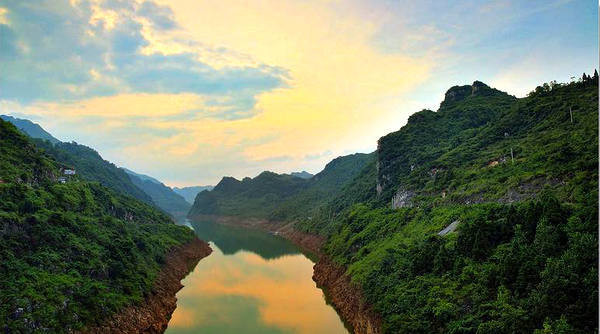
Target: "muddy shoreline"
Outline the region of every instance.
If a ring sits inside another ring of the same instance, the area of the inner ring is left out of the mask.
[[[197,264],[203,258],[209,255],[212,251],[208,244],[195,237],[191,242],[170,250],[166,256],[164,265],[159,273],[151,292],[143,303],[131,306],[112,316],[100,325],[87,328],[80,333],[163,333],[166,329],[171,316],[177,305],[176,293],[183,287],[181,281]]]
[[[372,309],[370,305],[366,304],[360,287],[353,283],[347,274],[345,268],[334,263],[320,251],[326,240],[325,237],[302,232],[294,229],[294,223],[276,222],[259,219],[249,219],[227,216],[201,215],[194,218],[215,221],[221,224],[239,226],[264,230],[283,237],[291,241],[303,250],[315,256],[317,260],[313,270],[313,279],[319,288],[323,289],[328,299],[341,317],[352,329],[355,334],[381,334],[381,319]]]

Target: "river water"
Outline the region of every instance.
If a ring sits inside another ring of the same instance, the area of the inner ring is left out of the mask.
[[[213,251],[211,255],[201,260],[193,271],[182,282],[185,287],[177,293],[177,307],[172,316],[166,334],[187,333],[215,333],[219,334],[236,333],[324,333],[331,334],[348,332],[335,310],[327,303],[322,291],[318,288],[312,279],[313,261],[287,240],[269,233],[240,227],[222,225],[207,221],[185,222],[194,229],[199,238],[210,242]]]

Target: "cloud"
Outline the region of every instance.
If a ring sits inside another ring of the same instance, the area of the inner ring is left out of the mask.
[[[587,71],[597,63],[597,7],[591,2],[544,1],[488,3],[470,0],[458,4],[435,1],[357,0],[335,1],[305,0],[229,0],[213,1],[157,0],[152,2],[109,0],[17,2],[0,5],[0,111],[34,118],[57,137],[94,146],[106,159],[177,185],[216,183],[222,175],[253,176],[266,169],[282,172],[305,170],[317,173],[332,157],[358,151],[374,151],[378,137],[401,128],[410,114],[425,107],[436,108],[448,87],[480,80],[496,84],[514,94],[529,85],[519,77],[534,70],[536,79],[549,77],[561,63],[560,74]]]
[[[199,60],[197,53],[189,52],[175,54],[141,53],[142,49],[152,45],[145,35],[151,35],[153,30],[172,30],[178,27],[170,8],[150,1],[140,3],[121,1],[87,1],[69,2],[65,0],[34,3],[12,2],[2,11],[10,24],[0,24],[0,34],[2,46],[3,74],[0,78],[0,99],[29,103],[39,101],[63,101],[68,102],[127,93],[169,93],[173,94],[190,93],[213,98],[216,105],[225,98],[231,101],[230,115],[225,107],[221,116],[225,118],[238,118],[252,115],[254,96],[262,92],[285,86],[285,70],[266,65],[226,67],[217,69]],[[242,105],[245,112],[239,111]]]
[[[151,22],[154,27],[165,30],[173,29],[177,27],[172,10],[167,6],[160,6],[155,3],[151,1],[144,1],[141,5],[137,10],[137,13],[141,16],[147,18]]]

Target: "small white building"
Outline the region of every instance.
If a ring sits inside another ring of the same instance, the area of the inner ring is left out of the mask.
[[[63,174],[66,175],[75,175],[76,173],[76,171],[72,169],[64,169]]]

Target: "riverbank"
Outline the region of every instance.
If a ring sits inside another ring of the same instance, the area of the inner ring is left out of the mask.
[[[250,219],[228,216],[214,216],[202,215],[195,218],[215,221],[221,224],[238,226],[259,229],[284,237],[305,251],[316,257],[316,263],[313,269],[313,279],[318,287],[322,289],[330,302],[344,321],[349,325],[355,334],[376,334],[381,333],[381,321],[379,317],[365,301],[360,286],[354,284],[346,273],[346,269],[332,262],[321,250],[326,240],[325,237],[299,231],[294,228],[294,223],[284,222],[276,222],[258,219]]]
[[[213,251],[207,243],[195,237],[193,241],[169,251],[165,258],[165,263],[158,275],[151,293],[142,304],[131,306],[111,317],[101,325],[86,329],[81,333],[163,333],[166,329],[171,316],[177,305],[176,293],[183,287],[181,281],[196,265],[201,259],[209,255]]]

